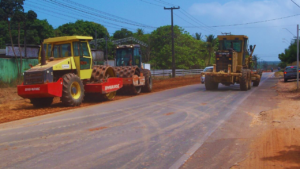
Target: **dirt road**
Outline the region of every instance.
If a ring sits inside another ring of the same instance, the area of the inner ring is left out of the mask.
[[[106,168],[177,168],[181,167],[186,168],[228,168],[245,157],[246,149],[249,141],[253,138],[251,134],[255,127],[250,127],[254,117],[262,111],[272,109],[274,105],[272,97],[276,96],[276,91],[272,88],[278,80],[271,77],[273,73],[265,73],[262,78],[261,85],[248,91],[240,91],[238,85],[228,87],[220,85],[219,90],[215,91],[206,91],[204,85],[198,84],[130,98],[87,107],[83,107],[49,115],[26,119],[0,125],[0,168]]]
[[[61,103],[59,98],[55,98],[53,103],[51,107],[45,108],[34,108],[30,103],[30,99],[23,99],[17,95],[17,88],[0,88],[0,123],[3,123],[16,120],[38,116],[42,115],[49,114],[61,111],[75,109],[82,107],[90,106],[92,105],[108,103],[109,102],[84,102],[81,106],[77,107],[66,107]],[[195,76],[178,77],[174,79],[154,79],[153,84],[153,92],[157,92],[169,89],[187,85],[198,84],[200,83],[200,74]],[[114,100],[126,99],[135,96],[122,96],[118,95]],[[147,93],[142,93],[138,95],[143,95]]]
[[[278,93],[278,96],[274,97],[274,101],[278,101],[279,103],[277,108],[268,111],[264,111],[254,118],[252,124],[256,127],[262,129],[259,133],[255,138],[251,144],[247,154],[247,157],[242,161],[233,166],[232,169],[251,169],[255,168],[272,169],[279,169],[283,168],[288,169],[300,169],[300,97],[300,92],[296,91],[296,81],[290,81],[285,84],[281,78],[275,87]]]

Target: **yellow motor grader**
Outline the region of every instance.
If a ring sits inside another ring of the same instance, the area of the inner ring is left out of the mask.
[[[254,70],[253,67],[252,55],[254,51],[255,47],[250,46],[250,56],[247,49],[248,47],[248,37],[244,35],[218,35],[219,43],[219,48],[215,55],[215,64],[213,64],[213,72],[204,72],[200,74],[205,77],[205,86],[207,90],[214,90],[218,89],[219,82],[224,85],[228,86],[235,83],[240,84],[240,90],[245,91],[251,89],[251,85],[253,81],[253,86],[257,86],[259,85],[262,73],[260,70]]]

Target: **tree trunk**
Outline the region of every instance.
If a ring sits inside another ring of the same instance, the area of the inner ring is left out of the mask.
[[[22,71],[22,53],[20,45],[20,23],[18,23],[18,46],[20,54],[20,66],[19,73],[19,77],[21,77]]]
[[[24,57],[27,58],[27,42],[26,40],[27,36],[27,32],[26,21],[25,19],[24,28]]]
[[[10,35],[11,42],[13,53],[14,53],[16,62],[17,70],[19,73],[19,68],[17,58],[17,56],[14,49],[13,41],[11,31],[10,25],[10,21],[6,21],[8,22],[9,35]]]

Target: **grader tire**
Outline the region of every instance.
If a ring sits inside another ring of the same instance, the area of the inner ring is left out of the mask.
[[[248,76],[248,71],[244,69],[242,71],[242,76],[240,78],[240,89],[243,91],[247,91],[248,89],[248,83],[249,85],[248,79],[249,81]]]
[[[63,104],[64,104],[71,107],[78,106],[83,102],[84,96],[84,87],[82,82],[80,78],[76,75],[72,73],[69,73],[63,76],[63,84],[62,97],[61,99]]]
[[[142,88],[142,92],[151,92],[152,90],[152,78],[150,70],[144,69],[143,68],[142,72],[145,77],[145,84]]]
[[[253,86],[256,87],[259,85],[260,81],[261,80],[258,80],[253,82]]]
[[[205,84],[206,90],[217,90],[218,88],[218,83],[217,83],[213,81],[213,77],[208,75],[206,75],[205,80]]]
[[[98,66],[94,66],[93,69],[92,75],[90,81],[93,83],[101,83],[105,80],[110,77],[116,77],[116,75],[115,71],[112,67],[103,65],[96,65]],[[116,95],[116,91],[105,94],[101,94],[95,93],[97,94],[91,94],[95,96],[96,100],[103,101],[109,101],[114,99]]]
[[[40,108],[43,107],[48,107],[52,104],[53,100],[53,97],[48,97],[46,98],[34,98],[30,99],[30,100],[34,107]]]

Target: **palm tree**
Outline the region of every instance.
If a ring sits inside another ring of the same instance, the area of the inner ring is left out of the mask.
[[[195,38],[197,40],[202,40],[202,33],[195,33],[194,39]]]
[[[138,28],[136,33],[139,38],[141,36],[144,35],[144,30],[140,28]]]
[[[207,65],[210,65],[211,59],[216,43],[216,37],[215,39],[214,35],[211,34],[211,35],[206,36],[206,41],[207,45],[206,46],[209,53],[209,55]]]

